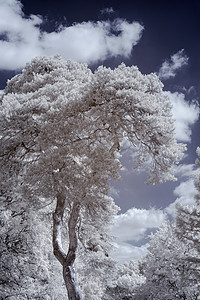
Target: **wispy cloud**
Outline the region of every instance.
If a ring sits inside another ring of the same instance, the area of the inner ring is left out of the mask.
[[[193,164],[181,164],[177,166],[176,167],[176,171],[175,171],[177,176],[183,178],[181,179],[186,178],[188,179],[189,176],[189,178],[193,177],[194,173],[194,169],[195,165]]]
[[[0,5],[0,34],[3,38],[0,42],[0,69],[14,70],[23,67],[27,61],[29,61],[34,57],[40,55],[52,55],[59,54],[68,59],[76,60],[80,62],[93,63],[104,60],[108,58],[117,56],[128,57],[131,53],[133,46],[137,44],[142,34],[143,28],[139,23],[135,22],[131,23],[123,19],[116,19],[113,21],[105,21],[77,23],[71,26],[66,27],[62,26],[59,30],[50,33],[40,30],[44,20],[41,16],[31,15],[28,17],[24,16],[21,3],[16,0],[1,0]]]
[[[171,56],[170,60],[168,60],[164,61],[158,73],[158,76],[163,80],[165,80],[175,76],[180,69],[184,66],[188,64],[188,62],[189,58],[184,54],[184,48],[173,55]]]
[[[114,9],[111,7],[109,8],[105,8],[101,10],[101,14],[110,14],[114,13]]]
[[[172,110],[175,121],[176,138],[180,141],[185,142],[190,142],[191,140],[191,135],[192,133],[191,126],[198,120],[200,111],[199,107],[196,102],[192,103],[188,103],[183,93],[174,92],[174,93],[168,91],[164,93],[169,97],[169,98],[173,106]]]

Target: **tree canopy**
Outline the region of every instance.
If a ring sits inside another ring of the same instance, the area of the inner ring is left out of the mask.
[[[60,56],[54,57],[37,57],[32,62],[27,64],[22,73],[14,77],[9,81],[5,90],[5,94],[1,96],[1,120],[0,124],[1,136],[1,147],[0,154],[2,174],[2,190],[12,194],[20,193],[24,198],[33,203],[46,203],[49,199],[56,202],[53,225],[53,237],[54,253],[63,266],[64,277],[68,274],[74,262],[79,239],[87,249],[90,238],[87,228],[90,226],[105,234],[105,225],[109,223],[118,209],[109,195],[109,180],[119,178],[118,170],[122,167],[118,156],[122,143],[126,140],[131,144],[137,154],[134,164],[137,168],[145,164],[149,169],[149,182],[154,184],[168,180],[174,180],[173,167],[182,157],[185,146],[177,143],[174,134],[174,124],[169,100],[162,91],[163,85],[155,74],[142,75],[136,66],[128,67],[122,64],[113,70],[102,66],[93,73],[86,65],[63,60]],[[62,246],[61,236],[64,214],[66,214],[69,239],[69,246],[67,255]],[[73,299],[81,299],[79,291]],[[99,234],[99,245],[103,235]],[[72,273],[71,286],[73,281]]]

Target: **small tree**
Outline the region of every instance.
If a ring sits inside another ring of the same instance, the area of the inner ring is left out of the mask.
[[[174,137],[174,128],[171,113],[171,106],[169,101],[162,91],[162,84],[155,74],[142,75],[136,67],[127,67],[123,64],[113,70],[100,66],[93,75],[86,65],[64,60],[59,57],[40,57],[27,64],[22,73],[9,81],[1,100],[1,152],[2,188],[13,194],[11,186],[17,188],[27,201],[50,199],[56,202],[53,218],[53,242],[54,254],[63,267],[63,275],[67,289],[69,299],[81,299],[81,293],[77,287],[74,270],[74,264],[78,247],[79,235],[90,215],[97,220],[97,231],[101,226],[109,223],[117,209],[109,195],[109,178],[117,179],[119,170],[121,166],[116,154],[120,149],[121,142],[126,139],[132,144],[138,154],[136,161],[137,167],[148,163],[150,172],[149,182],[154,183],[173,179],[173,165],[179,161],[183,154],[184,146],[177,143]],[[68,251],[64,251],[61,238],[65,215],[69,239]],[[84,239],[87,246],[88,234],[84,234]]]
[[[152,238],[148,249],[149,251],[147,255],[142,261],[143,273],[146,278],[146,282],[140,287],[139,287],[137,295],[135,299],[145,300],[156,299],[160,300],[165,299],[192,299],[197,300],[200,295],[199,292],[199,278],[200,274],[199,263],[197,262],[198,254],[190,243],[183,242],[177,237],[175,224],[165,224]],[[192,255],[197,258],[195,260],[187,259]]]
[[[196,248],[200,255],[200,162],[197,158],[196,160],[196,164],[197,170],[195,171],[194,178],[194,185],[196,189],[197,192],[195,196],[195,201],[194,205],[186,205],[188,206],[177,205],[177,217],[176,215],[177,233],[178,237],[183,241],[185,241],[189,242]],[[200,158],[200,147],[198,147],[196,152],[197,152],[198,157]]]
[[[138,288],[144,284],[145,282],[145,278],[141,273],[139,267],[138,262],[134,261],[130,261],[129,263],[126,263],[120,266],[117,266],[111,281],[107,284],[107,289],[102,299],[105,300],[111,300],[113,299],[118,300],[122,300],[135,299],[135,294]]]
[[[40,209],[19,196],[15,195],[15,198],[8,198],[1,195],[1,234],[0,251],[1,263],[0,286],[0,299],[20,300],[31,299],[58,299],[62,300],[65,299],[64,295],[65,287],[59,284],[62,282],[62,274],[58,273],[55,278],[54,272],[59,272],[59,265],[56,261],[52,260],[53,256],[51,242],[51,234],[52,228],[51,219],[51,214],[48,214],[51,207],[45,207]],[[56,288],[60,285],[59,290]],[[37,214],[35,210],[37,208]]]
[[[182,206],[179,204],[176,208],[176,219],[174,223],[170,224],[166,224],[154,235],[153,235],[150,243],[149,252],[143,262],[144,270],[144,274],[146,277],[146,282],[140,289],[139,287],[140,293],[138,295],[139,299],[199,299],[200,295],[200,284],[199,280],[200,276],[200,205],[199,207],[200,175],[198,168],[194,176],[194,184],[197,190],[196,201],[193,205]],[[199,161],[197,158],[196,163],[197,167],[199,167]],[[200,157],[199,148],[197,148],[197,153]]]
[[[80,252],[77,260],[76,267],[77,272],[78,276],[78,281],[85,298],[83,299],[92,300],[96,300],[103,299],[106,292],[107,287],[112,281],[115,276],[114,275],[116,271],[117,266],[115,261],[110,257],[106,254],[101,251],[102,250],[95,250],[91,250],[85,251],[80,254]]]

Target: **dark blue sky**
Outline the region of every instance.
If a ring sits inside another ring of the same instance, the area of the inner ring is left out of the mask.
[[[112,7],[115,13],[110,16],[103,16],[103,18],[114,18],[119,17],[131,21],[137,21],[142,24],[145,28],[142,39],[134,50],[134,53],[129,63],[138,65],[142,72],[148,73],[156,70],[165,58],[169,57],[170,54],[175,53],[181,49],[184,49],[190,59],[190,64],[183,78],[185,84],[199,84],[200,72],[200,60],[199,56],[200,50],[200,41],[199,36],[200,20],[199,16],[200,12],[200,0],[182,0],[166,1],[156,0],[150,1],[146,0],[128,1],[65,1],[61,0],[53,1],[41,1],[37,0],[33,1],[25,0],[20,1],[24,4],[24,11],[27,15],[32,14],[40,14],[48,19],[45,26],[45,30],[52,31],[56,28],[56,23],[61,23],[69,25],[75,22],[92,21],[102,20],[102,14],[99,12],[106,7]],[[116,60],[113,64],[119,64]]]
[[[35,14],[42,15],[47,21],[42,25],[43,29],[49,32],[54,31],[59,24],[70,25],[75,22],[80,22],[92,20],[95,21],[110,18],[110,19],[118,17],[131,21],[137,21],[145,27],[142,38],[138,44],[133,50],[133,54],[130,59],[126,60],[126,64],[136,64],[143,73],[156,72],[164,60],[183,48],[190,60],[189,66],[185,70],[181,72],[173,83],[164,83],[172,89],[174,85],[179,84],[189,87],[195,85],[197,92],[200,93],[200,85],[199,81],[200,75],[200,57],[199,59],[200,47],[199,31],[200,25],[200,0],[182,0],[166,1],[156,0],[150,1],[146,0],[128,1],[66,1],[60,0],[54,1],[42,0],[44,1],[36,0],[32,1],[28,0],[22,0],[23,10],[26,15]],[[103,17],[100,11],[106,7],[112,7],[115,12],[111,16],[105,15]],[[114,66],[119,64],[124,59],[117,58],[104,62],[104,64]],[[13,74],[2,75],[1,89],[5,84],[5,79]]]

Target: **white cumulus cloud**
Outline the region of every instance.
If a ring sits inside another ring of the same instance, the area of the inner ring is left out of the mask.
[[[196,191],[193,180],[192,178],[184,182],[182,182],[175,188],[174,193],[177,197],[177,199],[166,208],[165,211],[169,214],[173,216],[177,215],[176,214],[176,206],[177,204],[186,205],[194,204],[195,202],[194,197],[196,193]]]
[[[41,26],[43,22],[42,16],[31,15],[28,17],[23,14],[21,2],[14,0],[0,0],[0,34],[2,38],[0,41],[0,69],[13,70],[24,67],[25,63],[34,57],[40,55],[54,55],[59,54],[68,59],[76,60],[80,62],[93,63],[104,60],[110,57],[120,56],[127,57],[131,54],[133,46],[137,44],[141,37],[143,28],[139,23],[135,22],[131,23],[123,19],[117,19],[113,21],[105,21],[77,23],[71,26],[66,27],[62,26],[59,30],[49,33],[41,30]]]
[[[198,120],[199,116],[200,110],[197,104],[195,103],[188,103],[185,98],[185,94],[176,92],[173,93],[168,91],[164,93],[169,97],[169,98],[173,106],[172,112],[175,120],[175,127],[176,137],[179,141],[186,142],[190,142],[191,140],[191,135],[192,133],[191,126]]]
[[[131,260],[137,260],[143,257],[147,254],[147,249],[149,245],[148,243],[139,247],[131,245],[131,244],[124,242],[120,242],[115,244],[115,250],[113,250],[112,255],[112,257],[122,264]]]
[[[161,210],[152,209],[146,210],[148,209],[143,209],[131,208],[126,212],[122,214],[116,216],[114,223],[111,229],[112,235],[116,237],[115,244],[115,249],[113,252],[113,257],[117,259],[119,262],[123,262],[128,261],[132,259],[138,259],[146,254],[148,243],[144,245],[138,246],[134,246],[134,241],[137,242],[145,238],[145,234],[148,229],[155,229],[160,227],[164,222],[166,217],[165,213]]]
[[[183,178],[188,178],[186,179],[193,177],[194,173],[194,169],[195,165],[193,164],[181,164],[177,166],[176,167],[176,171],[175,171],[177,176]]]
[[[42,19],[40,17],[32,15],[27,19],[24,16],[20,2],[13,0],[0,0],[0,35],[4,38],[0,42],[0,68],[10,70],[21,68],[27,60],[41,54],[40,39],[40,31],[38,26],[42,23]]]
[[[150,228],[158,228],[164,222],[165,218],[165,214],[161,210],[149,209],[151,210],[143,209],[132,208],[123,214],[120,214],[116,216],[114,224],[112,228],[113,235],[117,237],[117,241],[123,242],[130,241],[138,241],[143,238],[144,238],[146,230]]]
[[[176,214],[176,204],[185,205],[195,204],[195,199],[194,197],[197,192],[197,191],[194,185],[194,177],[197,172],[198,172],[196,169],[195,164],[184,164],[182,165],[177,166],[176,171],[176,175],[181,179],[185,181],[181,181],[179,185],[174,189],[174,195],[177,197],[175,201],[168,206],[165,210],[165,212],[166,212],[174,217]]]
[[[184,48],[173,55],[171,56],[170,60],[168,60],[164,61],[159,71],[158,75],[161,79],[165,80],[175,76],[177,72],[178,71],[184,66],[188,64],[188,59],[189,59],[184,53]]]

